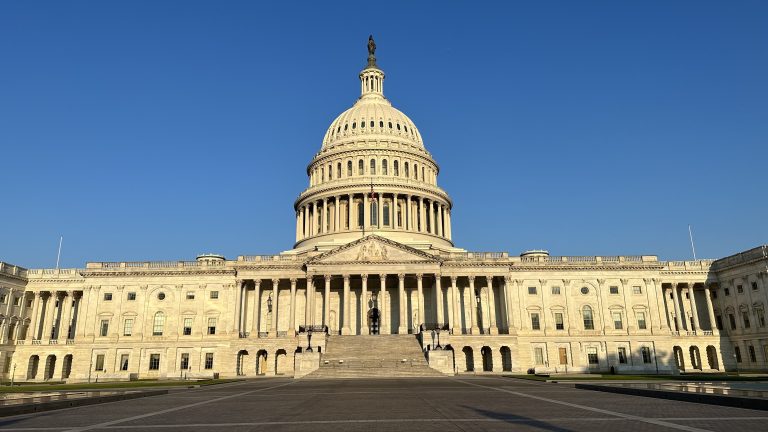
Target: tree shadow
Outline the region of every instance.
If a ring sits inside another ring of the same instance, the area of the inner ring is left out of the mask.
[[[568,432],[572,430],[543,421],[528,417],[478,408],[464,405],[462,407],[470,409],[486,418],[494,419],[500,421],[510,424],[520,425],[524,425],[547,431],[562,432]]]

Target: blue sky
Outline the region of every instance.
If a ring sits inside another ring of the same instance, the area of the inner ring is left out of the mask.
[[[454,199],[453,229],[455,244],[470,250],[509,251],[544,248],[556,255],[658,254],[662,259],[691,259],[687,225],[692,223],[698,256],[716,258],[767,242],[766,161],[768,157],[768,3],[759,1],[509,2],[389,2],[369,6],[358,2],[35,2],[0,3],[0,184],[4,185],[0,214],[0,260],[30,267],[54,267],[59,234],[64,234],[62,267],[81,267],[87,261],[191,259],[200,252],[214,252],[226,255],[276,253],[293,247],[294,235],[293,200],[307,185],[305,170],[332,119],[354,102],[360,90],[356,75],[365,64],[367,34],[375,34],[379,64],[387,73],[385,96],[413,119],[441,168],[439,182]]]

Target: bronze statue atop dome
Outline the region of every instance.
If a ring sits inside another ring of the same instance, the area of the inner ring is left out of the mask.
[[[372,35],[369,35],[369,37],[367,47],[369,55],[368,56],[368,67],[372,67],[377,68],[375,55],[376,45]]]

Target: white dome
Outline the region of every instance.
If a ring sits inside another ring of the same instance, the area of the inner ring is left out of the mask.
[[[423,149],[424,148],[420,134],[412,121],[404,113],[393,107],[389,101],[382,96],[374,97],[361,97],[355,105],[338,116],[332,123],[324,137],[322,148],[328,149],[349,140],[351,138],[363,138],[386,139],[393,137],[415,145]]]

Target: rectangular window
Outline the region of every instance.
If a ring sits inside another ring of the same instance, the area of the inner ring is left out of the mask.
[[[591,365],[598,365],[599,361],[597,352],[597,348],[593,347],[591,347],[587,348],[588,363]]]
[[[127,295],[127,300],[130,301],[135,301],[136,299],[136,293],[134,292],[128,292]]]
[[[111,301],[112,299],[112,293],[104,293],[103,299],[105,300],[103,301]]]
[[[539,314],[537,313],[531,313],[531,326],[533,330],[540,330],[540,325]]]
[[[211,335],[215,335],[216,333],[216,318],[208,318],[208,334]]]
[[[210,294],[210,299],[218,299],[219,297],[219,292],[217,291],[211,291]]]
[[[529,295],[536,295],[537,293],[537,287],[533,286],[532,287],[528,287],[528,291]]]
[[[717,315],[715,318],[716,322],[716,325],[717,329],[722,331],[723,329],[722,319],[721,315]]]
[[[763,351],[765,360],[766,359],[768,359],[768,345],[763,345]]]
[[[7,295],[5,294],[0,294],[0,303],[1,303],[5,304],[7,299]]]
[[[614,326],[616,330],[620,330],[623,329],[622,314],[619,312],[614,312],[613,311],[612,316],[614,322]]]
[[[737,363],[741,363],[742,361],[740,347],[736,346],[735,348],[734,346],[734,355],[735,353]]]
[[[184,318],[183,336],[184,335],[186,336],[191,335],[192,331],[193,319],[191,318]]]
[[[751,362],[754,363],[756,362],[756,353],[753,345],[749,345],[748,348],[750,359]]]
[[[651,356],[651,352],[649,347],[642,347],[641,350],[642,357],[645,364],[650,364],[652,361]]]
[[[636,315],[637,317],[638,329],[643,330],[647,329],[645,314],[644,312],[637,312]]]
[[[122,371],[126,371],[128,370],[129,360],[129,355],[127,354],[123,354],[121,355],[120,366],[120,370]]]
[[[567,348],[563,347],[558,348],[559,360],[560,365],[565,365],[568,363],[567,358]]]
[[[619,347],[618,350],[618,355],[619,363],[622,364],[626,364],[627,362],[627,349],[624,347]]]
[[[185,370],[189,369],[189,354],[187,353],[182,353],[181,355],[180,368],[181,370]]]
[[[133,319],[129,318],[124,320],[124,327],[123,336],[132,336]]]
[[[159,370],[160,364],[160,354],[152,354],[150,355],[149,366],[149,370]]]
[[[101,320],[100,325],[100,336],[105,337],[108,335],[109,321],[110,320]]]
[[[642,293],[642,287],[640,286],[633,286],[633,294],[636,295],[641,295]]]
[[[710,293],[712,299],[717,299],[717,292],[716,290],[712,290]]]
[[[208,370],[213,369],[213,365],[214,355],[213,353],[206,353],[205,360],[205,369]]]
[[[610,286],[609,289],[610,294],[616,295],[619,294],[619,287],[617,286]]]
[[[186,299],[189,300],[194,300],[195,298],[195,292],[191,291],[188,291],[186,294]]]
[[[32,307],[33,303],[33,300],[32,299],[28,299],[26,303],[26,307]]]
[[[561,293],[561,288],[558,286],[552,286],[551,291],[552,295],[560,295]]]
[[[752,290],[758,290],[758,287],[757,282],[751,282],[751,286]]]
[[[729,296],[730,294],[730,289],[728,288],[724,288],[724,292],[725,296]]]
[[[21,304],[22,297],[14,297],[13,305],[16,306],[20,306]]]
[[[545,364],[544,359],[544,353],[543,348],[537,347],[534,349],[535,359],[535,364],[538,365],[543,365]]]
[[[765,327],[765,314],[763,309],[756,309],[756,314],[757,318],[758,326],[762,328]]]
[[[555,313],[554,316],[555,316],[555,320],[556,330],[564,330],[564,323],[563,314],[561,313]]]
[[[750,324],[749,313],[745,311],[742,312],[742,316],[745,330],[750,328]]]
[[[104,371],[104,367],[105,355],[103,354],[99,354],[96,356],[96,360],[94,370],[97,371]]]
[[[736,328],[736,323],[734,314],[730,314],[728,315],[730,324],[731,330],[735,330]]]
[[[737,293],[743,293],[743,286],[741,285],[737,285]]]

